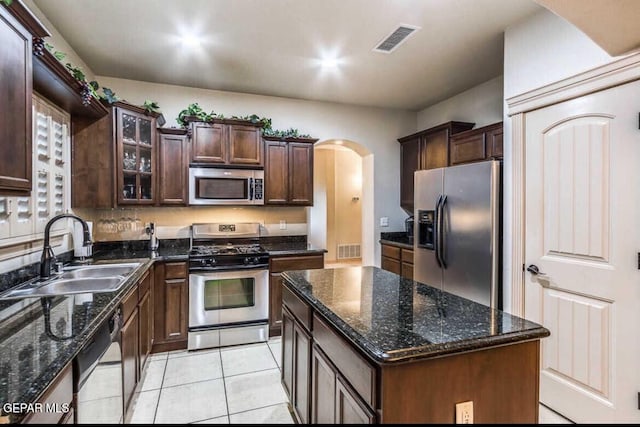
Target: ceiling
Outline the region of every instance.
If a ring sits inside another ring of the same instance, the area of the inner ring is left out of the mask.
[[[531,0],[192,0],[188,1],[166,0],[33,0],[36,4],[96,75],[220,90],[372,106],[416,110],[429,106],[502,74],[503,66],[503,32],[506,27],[541,9]],[[390,54],[372,52],[373,48],[400,24],[407,24],[422,27]],[[200,45],[186,46],[181,35],[199,36]],[[338,65],[326,68],[320,65],[321,58],[333,58]]]

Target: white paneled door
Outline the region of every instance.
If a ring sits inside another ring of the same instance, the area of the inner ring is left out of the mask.
[[[526,207],[525,254],[526,266],[535,265],[541,274],[525,273],[525,317],[542,324],[551,331],[551,336],[542,341],[540,397],[542,403],[578,423],[640,422],[639,398],[640,384],[640,276],[638,268],[638,252],[640,248],[640,141],[639,118],[640,82],[634,82],[530,112],[525,115],[526,183]]]

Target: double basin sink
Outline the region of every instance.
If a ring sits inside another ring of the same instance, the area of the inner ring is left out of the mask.
[[[85,293],[114,292],[121,288],[131,273],[139,267],[142,263],[122,263],[118,264],[111,264],[67,267],[63,269],[61,273],[52,276],[46,280],[28,284],[12,290],[1,296],[0,299],[12,299],[30,297],[52,296]]]

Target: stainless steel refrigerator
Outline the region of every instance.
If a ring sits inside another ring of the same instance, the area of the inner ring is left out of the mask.
[[[501,162],[492,160],[483,162],[414,172],[414,190],[414,280],[495,308],[502,308],[501,285]]]

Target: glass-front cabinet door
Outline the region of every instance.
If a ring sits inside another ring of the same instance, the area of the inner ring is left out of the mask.
[[[155,162],[155,118],[124,109],[118,107],[117,112],[118,127],[118,204],[153,204],[155,200],[154,170]]]

